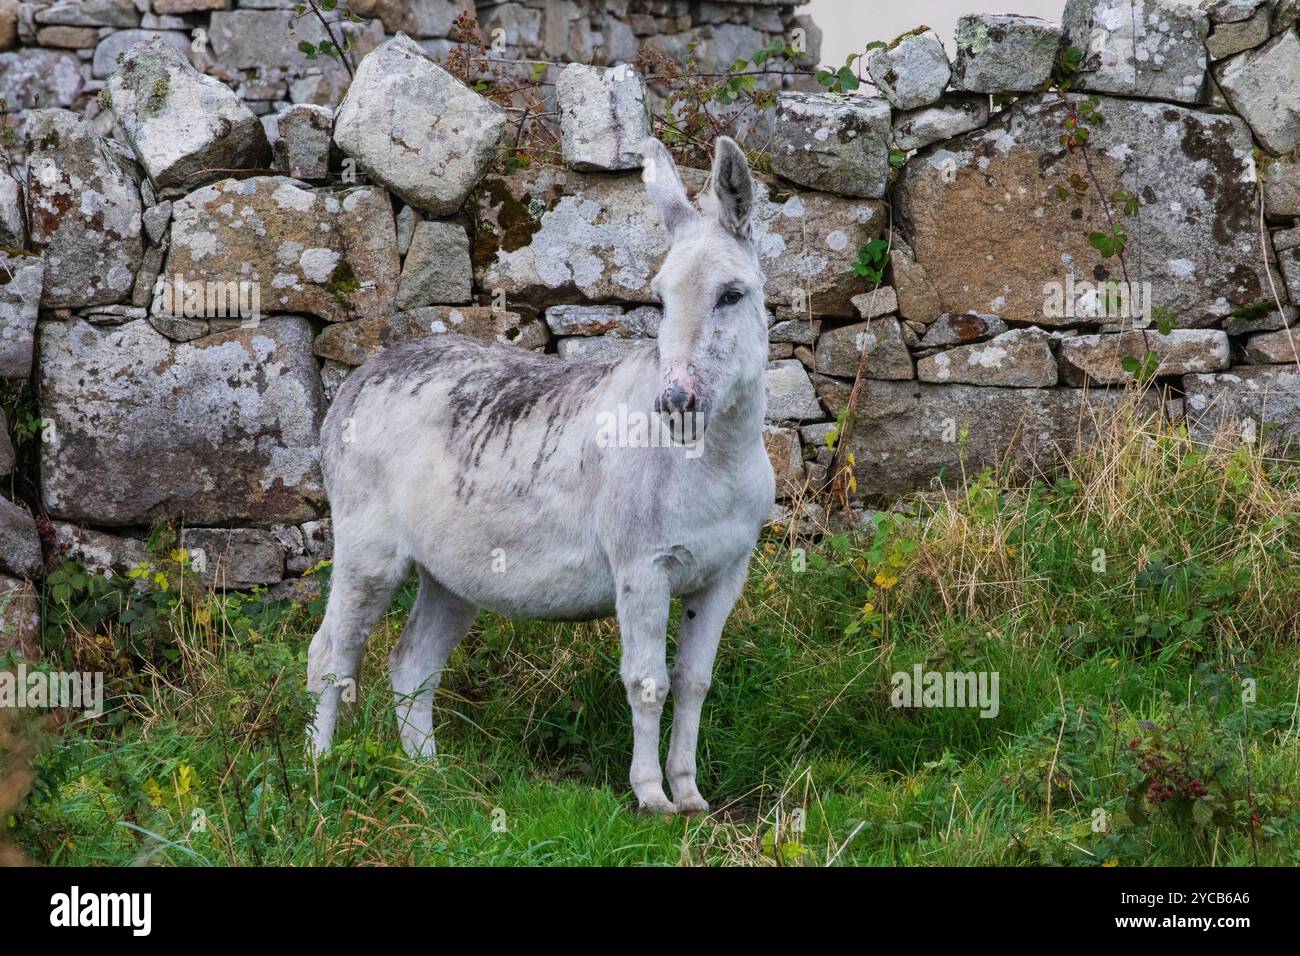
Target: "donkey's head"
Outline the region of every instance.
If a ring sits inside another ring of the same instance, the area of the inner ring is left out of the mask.
[[[670,249],[651,287],[662,304],[663,316],[658,338],[660,385],[655,402],[656,412],[677,417],[689,416],[697,435],[712,415],[722,412],[734,401],[741,387],[760,388],[767,357],[767,326],[763,292],[764,277],[751,238],[750,220],[755,187],[743,152],[734,141],[723,136],[717,140],[709,190],[700,197],[701,213],[692,206],[671,155],[659,141],[649,138],[642,147],[645,160],[642,177],[669,233]]]

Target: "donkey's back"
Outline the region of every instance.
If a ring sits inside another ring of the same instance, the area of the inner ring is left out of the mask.
[[[412,562],[429,571],[443,587],[469,602],[509,616],[580,620],[614,613],[614,579],[602,545],[597,500],[606,486],[607,464],[595,442],[594,418],[606,388],[630,377],[640,363],[654,364],[652,348],[618,363],[580,365],[498,344],[485,344],[453,334],[440,334],[385,350],[351,375],[332,404],[322,430],[324,476],[335,528],[336,563],[372,568],[397,567],[403,576]]]

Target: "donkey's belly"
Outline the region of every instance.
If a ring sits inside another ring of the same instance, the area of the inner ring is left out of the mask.
[[[559,568],[529,567],[509,568],[490,577],[472,574],[462,565],[432,570],[440,582],[464,599],[478,606],[507,617],[557,621],[584,621],[612,616],[615,612],[615,592],[612,574]]]
[[[483,501],[477,507],[427,514],[406,550],[444,586],[468,602],[509,617],[567,621],[591,620],[616,614],[616,575],[586,501],[526,499]],[[635,540],[640,557],[665,574],[673,597],[696,591],[752,550],[756,521],[742,511],[704,521],[686,531],[655,540],[646,535],[646,522],[632,519],[620,529]]]
[[[431,515],[407,547],[413,557],[441,584],[468,602],[506,616],[552,620],[586,620],[609,616],[615,612],[614,573],[593,531],[581,517],[554,503],[538,501],[484,502],[481,508],[466,508],[457,514]]]

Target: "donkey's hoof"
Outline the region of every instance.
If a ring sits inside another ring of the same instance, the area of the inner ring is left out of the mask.
[[[677,813],[684,816],[707,815],[710,809],[708,802],[701,795],[695,794],[695,795],[683,798],[677,802]]]
[[[436,746],[433,736],[410,735],[402,734],[401,739],[401,744],[403,751],[408,758],[415,760],[430,760],[436,757]]]
[[[306,744],[309,757],[314,760],[321,760],[329,755],[332,745],[332,737],[312,732],[307,737]]]
[[[649,815],[671,816],[677,813],[677,807],[663,795],[651,795],[644,798],[639,798],[638,805],[638,812]]]

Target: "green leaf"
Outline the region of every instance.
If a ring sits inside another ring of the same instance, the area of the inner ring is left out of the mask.
[[[1066,88],[1066,83],[1077,73],[1083,58],[1083,51],[1076,47],[1070,47],[1061,52],[1058,58],[1056,74],[1063,88]]]
[[[887,241],[881,238],[875,238],[860,248],[858,258],[851,265],[851,270],[853,274],[865,279],[870,283],[878,285],[883,281],[884,272],[889,260],[888,253],[889,246]]]
[[[1127,242],[1127,235],[1116,226],[1108,232],[1091,232],[1088,237],[1089,244],[1105,258],[1109,258],[1118,255],[1122,255]]]
[[[297,48],[310,59],[315,59],[317,56],[317,50],[314,45],[306,41],[300,41]]]
[[[1124,370],[1135,377],[1140,383],[1145,383],[1154,378],[1160,365],[1159,355],[1153,351],[1148,351],[1139,359],[1130,355],[1123,359],[1121,365]]]
[[[1115,202],[1120,203],[1126,215],[1131,216],[1135,216],[1140,208],[1140,202],[1137,196],[1129,191],[1121,189],[1117,191],[1112,198]]]
[[[1191,814],[1193,821],[1198,828],[1207,828],[1213,821],[1213,808],[1207,800],[1203,799],[1199,799],[1193,802]]]

